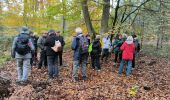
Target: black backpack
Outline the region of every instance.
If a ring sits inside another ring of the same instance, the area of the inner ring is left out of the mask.
[[[29,38],[30,38],[28,34],[19,34],[17,38],[16,46],[15,50],[18,54],[23,55],[25,55],[30,52],[31,49],[29,45]]]
[[[92,51],[95,55],[96,54],[99,52],[100,46],[100,42],[98,41],[99,42],[95,41],[94,41],[92,45]]]
[[[79,44],[80,54],[84,54],[88,53],[88,48],[89,46],[87,37],[83,36],[82,35],[79,39]]]

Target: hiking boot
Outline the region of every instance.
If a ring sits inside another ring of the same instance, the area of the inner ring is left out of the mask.
[[[96,70],[99,72],[102,70],[100,69]]]
[[[20,84],[24,86],[25,86],[30,83],[28,80],[23,80],[25,81],[21,81]]]
[[[52,78],[48,78],[47,81],[49,83],[51,83],[53,79]]]
[[[16,80],[16,84],[19,85],[21,85],[21,81],[20,80]]]
[[[88,79],[86,78],[88,77],[84,76],[81,78],[85,81]]]
[[[115,63],[114,62],[113,67],[116,67],[117,64]]]
[[[74,77],[73,80],[73,82],[78,82],[78,77]]]
[[[38,64],[34,63],[33,62],[33,66],[36,66]]]
[[[133,71],[135,68],[130,69]]]

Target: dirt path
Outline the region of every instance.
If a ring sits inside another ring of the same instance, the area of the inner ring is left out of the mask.
[[[39,70],[35,68],[32,69],[31,76],[28,78],[32,81],[29,85],[25,86],[19,86],[15,84],[16,74],[16,66],[13,61],[7,62],[5,68],[0,70],[0,75],[12,80],[11,86],[14,90],[10,97],[5,100],[22,100],[26,99],[35,100],[62,100],[60,99],[69,100],[125,100],[170,100],[170,60],[165,58],[159,58],[149,57],[142,55],[138,60],[137,64],[137,68],[133,71],[133,75],[127,77],[123,74],[122,76],[118,76],[117,73],[118,67],[112,67],[112,59],[106,64],[102,64],[102,71],[98,72],[91,70],[90,66],[88,66],[88,80],[85,82],[81,81],[73,84],[71,77],[72,63],[72,55],[71,51],[67,51],[64,55],[64,61],[66,67],[60,68],[60,74],[59,79],[56,79],[49,83],[46,82],[47,78],[47,70],[45,69]],[[137,86],[137,91],[136,95],[130,95],[130,89],[135,86]]]

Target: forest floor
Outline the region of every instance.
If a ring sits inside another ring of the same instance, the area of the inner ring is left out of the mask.
[[[48,78],[47,73],[47,69],[38,69],[35,67],[32,68],[31,74],[29,77],[30,83],[25,86],[16,85],[15,81],[17,77],[16,69],[16,65],[14,61],[10,61],[6,63],[4,68],[0,69],[0,78],[0,99],[11,100],[170,100],[170,59],[166,58],[163,58],[147,56],[145,54],[141,54],[136,63],[136,67],[133,71],[132,75],[127,78],[124,72],[121,77],[117,75],[118,67],[113,67],[113,57],[111,57],[107,63],[103,62],[102,66],[102,70],[100,72],[94,71],[90,68],[90,64],[87,69],[88,76],[88,80],[84,81],[80,80],[79,82],[74,83],[71,76],[72,74],[72,51],[69,50],[64,53],[64,63],[67,67],[61,67],[60,70],[59,78],[54,80],[48,84],[47,80]]]

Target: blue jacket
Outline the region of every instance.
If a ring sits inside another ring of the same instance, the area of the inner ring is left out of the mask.
[[[73,39],[71,46],[72,50],[74,51],[73,58],[74,61],[78,61],[82,59],[81,57],[84,56],[82,57],[86,57],[83,55],[87,55],[88,57],[88,51],[87,54],[82,54],[80,53],[79,44],[80,36],[81,38],[83,34],[80,34],[75,37]]]
[[[78,48],[79,46],[79,37],[74,37],[72,42],[71,47],[74,52],[73,56],[73,60],[76,61],[80,59],[80,53]]]

